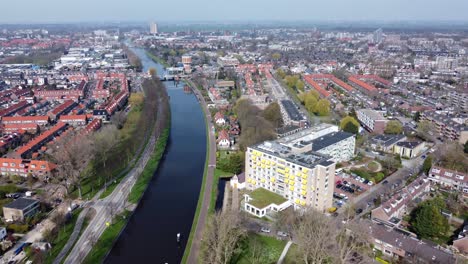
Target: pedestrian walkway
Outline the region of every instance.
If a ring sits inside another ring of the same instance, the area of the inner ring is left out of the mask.
[[[292,245],[292,241],[288,241],[288,242],[283,250],[283,251],[277,263],[278,264],[282,264],[284,260],[284,258],[285,258],[290,247]]]
[[[201,243],[204,231],[206,224],[206,220],[210,208],[212,189],[214,174],[214,166],[208,166],[206,176],[205,183],[204,192],[199,194],[202,196],[202,203],[199,209],[200,211],[197,222],[197,226],[192,226],[192,229],[195,228],[195,232],[192,241],[191,245],[186,246],[190,248],[190,252],[188,256],[187,263],[198,263],[198,259],[200,252]],[[216,142],[214,134],[212,128],[214,127],[211,118],[208,114],[209,110],[203,96],[193,83],[189,80],[186,81],[192,87],[194,92],[199,99],[201,106],[206,114],[207,129],[208,137],[208,147],[207,151],[209,152],[208,159],[208,164],[216,164]]]
[[[59,254],[55,259],[53,263],[54,264],[60,264],[65,256],[66,256],[78,238],[83,224],[87,214],[89,210],[89,207],[83,210],[80,214],[75,225],[72,233],[70,237],[65,245]]]

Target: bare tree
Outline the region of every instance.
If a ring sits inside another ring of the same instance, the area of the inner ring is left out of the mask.
[[[239,249],[239,242],[246,232],[240,227],[240,220],[238,214],[232,211],[216,212],[212,217],[210,217],[203,241],[204,249],[202,257],[205,263],[229,263],[232,257]]]
[[[299,253],[304,263],[309,264],[309,263],[320,264],[326,262],[329,258],[330,254],[330,250],[333,246],[334,242],[332,238],[333,236],[333,229],[325,215],[319,212],[310,209],[310,210],[304,212],[303,215],[298,216],[294,225],[293,226],[293,236],[298,246]]]
[[[104,168],[106,168],[106,163],[109,158],[111,151],[115,149],[119,142],[119,133],[117,127],[114,125],[106,125],[101,130],[94,134],[94,153],[98,161],[102,162]]]
[[[345,264],[350,262],[358,264],[363,263],[367,261],[367,252],[370,248],[368,243],[368,239],[369,235],[365,225],[361,225],[355,222],[351,222],[344,225],[337,229],[335,251],[339,254],[333,254],[337,263]]]
[[[56,148],[56,152],[54,156],[58,166],[58,170],[62,178],[62,182],[64,185],[68,194],[70,187],[74,186],[78,187],[79,192],[79,196],[81,199],[81,187],[82,173],[88,165],[88,162],[92,159],[93,149],[93,145],[88,137],[73,132],[69,132],[61,138],[57,144]]]
[[[434,141],[435,136],[434,135],[434,129],[433,124],[429,121],[427,121],[423,120],[425,121],[420,121],[418,125],[416,130],[418,136],[428,141]]]
[[[127,117],[125,111],[118,111],[120,112],[116,112],[111,118],[111,122],[116,125],[118,129],[122,129],[126,121]]]

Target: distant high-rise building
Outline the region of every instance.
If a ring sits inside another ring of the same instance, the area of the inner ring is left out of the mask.
[[[151,22],[150,27],[150,33],[153,34],[158,34],[158,27],[156,23],[155,22]]]
[[[453,70],[458,67],[458,59],[456,58],[440,56],[439,55],[436,59],[436,64],[437,70],[444,71],[446,71]]]
[[[380,28],[375,31],[374,32],[372,36],[373,43],[377,44],[381,42],[382,40],[382,38],[383,32],[381,28]]]

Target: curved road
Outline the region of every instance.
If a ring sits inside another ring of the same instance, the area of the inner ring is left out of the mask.
[[[212,189],[214,175],[214,171],[216,164],[216,142],[214,132],[214,127],[211,115],[203,96],[193,83],[191,81],[187,80],[198,99],[204,111],[206,121],[208,125],[209,145],[208,170],[206,176],[202,202],[198,219],[196,227],[192,226],[192,229],[195,228],[195,232],[190,247],[190,253],[187,260],[187,263],[194,264],[198,262],[198,258],[200,253],[200,248],[208,214],[209,209],[211,201]]]

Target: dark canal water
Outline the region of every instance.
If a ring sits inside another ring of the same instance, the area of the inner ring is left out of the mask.
[[[170,97],[171,115],[171,131],[166,153],[135,212],[104,263],[180,263],[187,241],[196,208],[203,175],[206,149],[206,132],[202,109],[194,95],[184,93],[182,83],[177,88],[173,82],[165,82]],[[147,57],[142,49],[133,49],[141,59],[145,70],[151,67],[155,67],[160,75],[164,72],[161,65],[155,63]],[[180,245],[176,241],[176,235],[179,231],[183,235]]]

